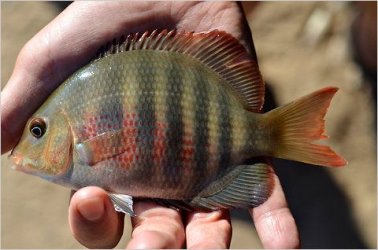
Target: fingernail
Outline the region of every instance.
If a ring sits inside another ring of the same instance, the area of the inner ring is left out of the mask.
[[[221,212],[222,211],[213,211],[211,212],[198,212],[193,215],[193,220],[209,218],[215,217],[219,217]]]
[[[92,197],[84,199],[77,204],[77,208],[79,212],[82,216],[85,219],[92,222],[98,221],[103,217],[105,209],[103,201],[100,198],[96,197]]]

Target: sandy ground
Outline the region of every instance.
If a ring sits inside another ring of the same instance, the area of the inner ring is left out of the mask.
[[[364,77],[360,68],[352,59],[350,43],[350,26],[355,13],[352,5],[343,3],[274,3],[261,3],[248,17],[252,30],[261,70],[266,81],[271,88],[278,104],[282,104],[322,87],[331,85],[341,88],[332,104],[327,117],[327,131],[331,137],[329,144],[349,161],[347,168],[337,169],[328,169],[276,160],[276,170],[282,182],[289,203],[301,233],[302,246],[309,248],[377,248],[377,192],[375,112],[368,81]],[[10,170],[9,160],[3,155],[1,162],[1,248],[83,248],[71,235],[67,221],[67,209],[69,197],[69,190],[33,177]],[[2,2],[1,19],[2,42],[1,55],[1,85],[5,85],[11,74],[17,54],[26,41],[58,14],[60,10],[57,5],[45,2]],[[260,248],[261,244],[252,225],[245,212],[237,211],[233,213],[233,233],[232,248]],[[323,37],[314,35],[315,26],[309,24],[308,19],[314,12],[320,15],[322,20],[329,18]],[[126,223],[124,236],[118,247],[124,247],[130,235],[129,223]],[[315,43],[307,37],[319,37],[319,41]]]

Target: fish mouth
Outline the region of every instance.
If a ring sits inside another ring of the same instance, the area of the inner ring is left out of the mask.
[[[14,151],[14,149],[13,148],[9,156],[7,157],[13,162],[12,169],[17,170],[21,170],[22,166],[23,158],[20,154]]]
[[[32,167],[32,165],[31,163],[27,163],[21,154],[20,154],[13,149],[11,153],[8,157],[13,163],[14,164],[10,167],[14,170],[23,172],[29,174],[35,174],[35,172]]]

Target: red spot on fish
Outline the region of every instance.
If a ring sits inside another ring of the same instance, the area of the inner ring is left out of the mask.
[[[193,161],[195,149],[194,151],[194,143],[192,139],[192,135],[191,133],[187,133],[184,135],[182,148],[181,155],[182,162],[184,166],[189,166]]]
[[[88,114],[84,114],[84,119],[82,127],[79,128],[79,135],[78,133],[79,138],[84,139],[92,138],[93,137],[97,135],[98,127],[96,120],[96,117],[92,114],[94,113],[86,113]]]
[[[127,168],[133,167],[138,160],[140,159],[140,155],[138,155],[137,148],[137,136],[138,132],[136,124],[136,114],[134,113],[125,113],[124,115],[124,119],[122,123],[123,130],[122,134],[123,138],[123,143],[125,147],[125,152],[119,155],[114,158],[115,160],[116,161],[120,163],[119,165],[124,167]]]
[[[165,143],[166,139],[167,124],[165,124],[161,122],[157,122],[155,123],[154,136],[153,155],[154,164],[159,165],[164,158],[166,154],[166,147]]]

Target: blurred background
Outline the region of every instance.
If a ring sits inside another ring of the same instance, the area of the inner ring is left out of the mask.
[[[275,160],[275,169],[281,180],[290,207],[298,225],[303,248],[377,248],[377,185],[376,148],[376,87],[377,81],[376,2],[283,2],[242,2],[251,28],[261,71],[268,87],[266,110],[285,103],[325,86],[336,86],[340,88],[332,103],[327,116],[327,134],[331,136],[329,144],[349,162],[348,166],[338,169],[322,168],[281,160]],[[5,154],[1,160],[1,248],[83,248],[70,234],[67,218],[70,191],[64,188],[10,169],[10,164]],[[11,74],[17,55],[24,44],[67,6],[68,2],[1,2],[1,87],[6,84]],[[233,234],[231,248],[261,248],[261,244],[249,217],[245,211],[237,210],[232,212]],[[123,248],[130,236],[130,225],[126,222],[124,235],[117,248]]]

